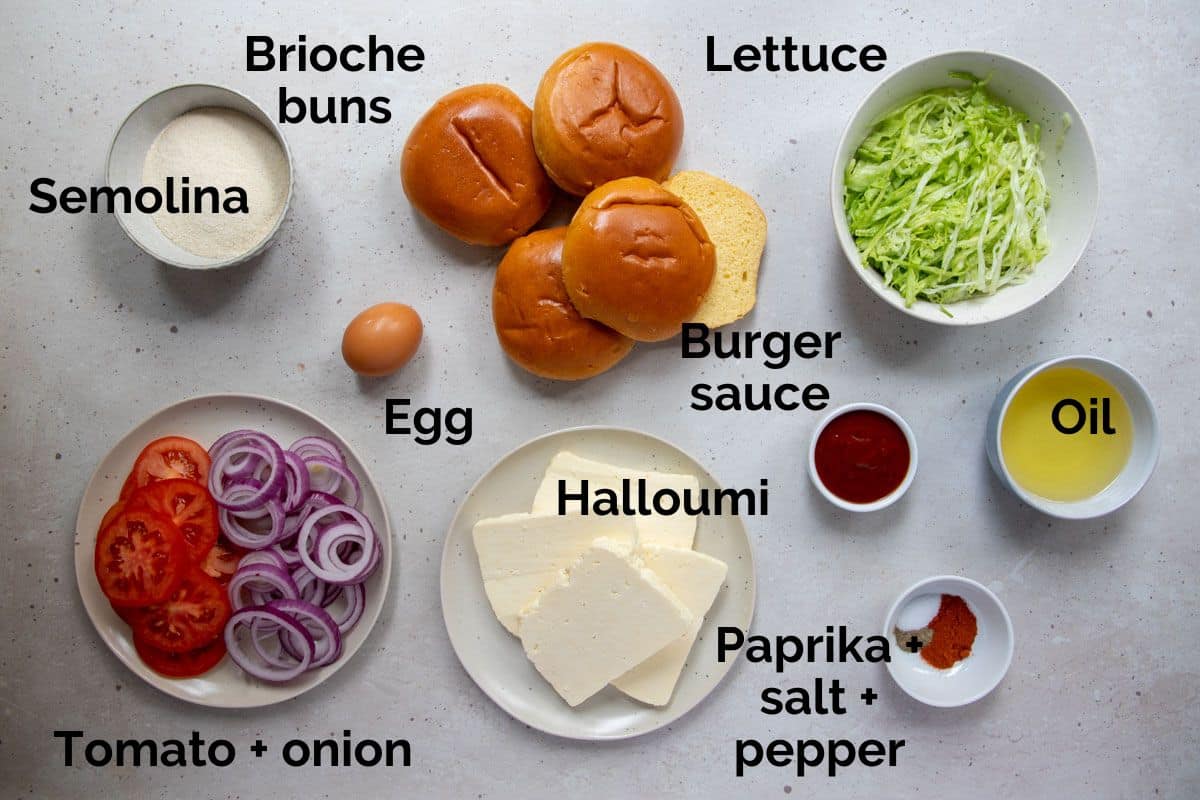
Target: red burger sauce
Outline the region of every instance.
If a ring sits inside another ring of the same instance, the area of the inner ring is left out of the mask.
[[[874,502],[890,494],[902,484],[909,468],[910,452],[904,432],[893,420],[873,410],[860,409],[847,412],[830,421],[818,437],[814,454],[816,470],[823,485],[833,494],[847,502],[865,504]]]

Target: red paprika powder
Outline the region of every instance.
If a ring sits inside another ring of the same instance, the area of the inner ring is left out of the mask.
[[[977,622],[975,616],[962,598],[956,595],[942,594],[938,612],[928,626],[933,632],[931,641],[920,650],[921,657],[932,666],[939,669],[945,669],[970,656],[973,644],[977,634]]]

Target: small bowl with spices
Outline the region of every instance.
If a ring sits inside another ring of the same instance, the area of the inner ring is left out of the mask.
[[[819,424],[812,437],[808,461],[810,479],[825,498],[838,507],[855,512],[875,511],[892,505],[907,491],[915,476],[918,460],[915,436],[906,421],[893,410],[875,403],[860,402],[843,406],[828,414]]]
[[[206,83],[171,87],[146,99],[129,114],[116,133],[109,151],[106,174],[112,209],[124,232],[147,254],[168,264],[189,269],[213,269],[241,263],[261,253],[273,239],[286,215],[292,194],[293,174],[290,152],[279,128],[262,108],[239,92]]]
[[[902,690],[918,701],[935,707],[954,707],[969,704],[985,696],[999,684],[1011,664],[1014,648],[1014,637],[1011,619],[998,597],[980,583],[963,577],[945,575],[923,579],[901,594],[888,612],[883,633],[890,643],[891,657],[887,665],[888,672]]]

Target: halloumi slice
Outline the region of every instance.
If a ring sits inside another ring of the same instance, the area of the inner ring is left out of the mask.
[[[596,540],[558,582],[541,593],[536,602],[521,614],[519,632],[527,657],[570,707],[579,705],[632,668],[682,636],[693,626],[694,618],[689,610],[655,573],[644,567],[629,545],[604,538]]]
[[[597,538],[607,537],[631,547],[636,541],[636,526],[631,518],[570,515],[516,513],[478,521],[473,528],[473,537],[487,596],[498,619],[509,632],[517,634],[519,613],[536,600],[542,590],[556,581],[562,570],[572,565]]]
[[[620,493],[623,478],[635,481],[645,479],[648,496],[661,489],[669,489],[682,495],[684,491],[699,492],[699,480],[693,475],[636,470],[586,459],[567,451],[561,451],[553,458],[536,493],[532,509],[534,513],[555,514],[558,510],[559,480],[565,481],[567,490],[573,493],[579,493],[582,479],[588,479],[590,493],[599,487]],[[690,549],[693,545],[696,528],[696,518],[680,512],[669,516],[655,514],[635,517],[640,542]],[[571,506],[577,510],[579,504],[575,503]]]
[[[706,615],[717,597],[727,574],[725,562],[694,550],[652,545],[639,546],[637,551],[645,566],[657,575],[688,608],[695,620],[684,635],[613,681],[613,685],[632,698],[651,705],[662,706],[669,702]]]

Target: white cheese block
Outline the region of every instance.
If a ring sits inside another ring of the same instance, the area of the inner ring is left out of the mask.
[[[644,567],[629,545],[603,538],[597,540],[554,586],[547,588],[521,616],[519,632],[525,652],[536,668],[570,706],[576,706],[604,688],[609,683],[689,631],[695,619],[689,610],[654,573]]]
[[[636,527],[631,519],[618,517],[538,515],[517,513],[478,521],[473,528],[473,537],[487,596],[497,617],[507,630],[516,635],[520,612],[533,602],[543,589],[556,581],[562,570],[573,564],[595,539],[605,536],[632,546],[636,541]]]
[[[693,623],[684,635],[613,681],[613,685],[632,698],[651,705],[662,706],[668,703],[702,625],[704,616],[710,609],[726,577],[727,565],[718,559],[692,550],[652,545],[645,545],[637,550],[646,567],[656,574],[687,607],[694,617]]]
[[[599,487],[621,493],[622,479],[634,481],[645,478],[647,497],[664,488],[679,493],[681,499],[685,490],[696,494],[699,489],[699,479],[691,475],[638,470],[615,466],[583,458],[564,450],[553,458],[536,493],[532,509],[534,513],[554,514],[558,512],[559,480],[565,481],[567,490],[573,493],[579,492],[583,478],[589,480],[589,495]],[[696,518],[680,512],[669,516],[655,514],[635,516],[640,542],[691,549],[696,529]],[[578,511],[579,503],[571,503],[571,508]]]

